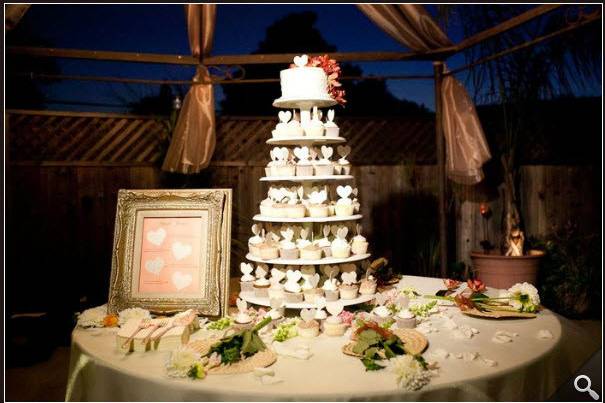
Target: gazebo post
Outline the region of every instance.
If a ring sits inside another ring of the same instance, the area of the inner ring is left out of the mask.
[[[445,164],[445,146],[443,130],[442,103],[442,82],[444,70],[444,61],[433,61],[434,73],[435,101],[435,124],[436,142],[438,194],[438,212],[439,234],[440,268],[440,273],[443,278],[447,278],[447,229],[446,206],[446,188],[447,182]]]

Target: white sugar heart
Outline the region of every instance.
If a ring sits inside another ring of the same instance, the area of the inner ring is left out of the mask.
[[[337,146],[337,152],[340,156],[344,158],[349,155],[351,151],[351,147],[347,145],[345,146],[340,145],[342,146]]]
[[[145,265],[145,269],[149,272],[153,274],[157,275],[160,273],[164,266],[164,260],[159,257],[156,258],[151,260],[146,261]]]
[[[308,236],[309,232],[309,230],[304,228],[300,230],[300,237],[301,239],[306,240]]]
[[[321,153],[324,158],[324,159],[328,159],[332,157],[333,153],[333,147],[323,146],[321,148]]]
[[[298,67],[305,67],[308,63],[308,55],[303,55],[299,56],[295,56],[293,60],[294,64]]]
[[[343,311],[344,307],[343,303],[340,301],[331,301],[333,302],[326,303],[326,308],[329,313],[334,316],[338,315]]]
[[[356,197],[358,194],[358,188],[354,188],[352,191],[352,194]]]
[[[281,150],[281,159],[284,160],[288,159],[290,152],[287,147],[283,147],[279,150]]]
[[[316,297],[315,300],[315,307],[319,310],[320,310],[326,307],[326,301],[325,297]]]
[[[339,227],[339,226],[335,224],[330,227],[332,235],[335,236],[337,236],[337,234]]]
[[[177,290],[181,290],[185,288],[191,284],[193,279],[192,275],[190,274],[184,274],[178,271],[177,271],[172,274],[171,279],[173,284]]]
[[[341,239],[345,239],[348,233],[348,228],[343,226],[338,229],[336,236]]]
[[[381,293],[377,293],[379,294],[376,294],[375,298],[377,305],[384,305],[388,299],[389,298],[385,295]]]
[[[355,272],[356,270],[356,265],[353,263],[346,263],[340,265],[340,271],[344,273],[345,272]]]
[[[247,311],[248,307],[247,302],[239,298],[237,298],[236,303],[237,308],[240,313],[244,313]]]
[[[258,236],[260,234],[261,230],[261,228],[259,224],[254,224],[251,229],[254,235]]]
[[[294,230],[293,232],[292,228],[288,228],[284,231],[280,231],[280,232],[282,236],[286,241],[290,241],[292,240],[294,235]]]
[[[316,313],[316,309],[302,309],[300,313],[301,318],[306,322],[312,321],[314,318]]]
[[[324,237],[326,237],[327,238],[330,234],[331,229],[329,225],[325,225],[322,230]]]
[[[345,272],[341,274],[341,276],[342,282],[345,284],[353,284],[355,283],[357,279],[357,275],[356,272]]]
[[[252,265],[249,263],[243,263],[243,261],[240,265],[240,270],[243,274],[247,275],[251,274],[254,269]]]
[[[269,271],[267,266],[264,264],[259,264],[256,269],[255,272],[255,276],[258,278],[265,278]]]
[[[309,151],[308,147],[304,146],[302,147],[295,147],[293,151],[295,156],[300,160],[305,161],[309,159]]]
[[[292,115],[290,111],[280,111],[278,114],[278,115],[280,122],[285,123],[286,123],[291,120]]]
[[[339,270],[339,266],[335,265],[331,266],[329,265],[325,265],[323,271],[325,275],[326,276],[332,278],[332,277],[336,277],[339,273],[340,269]]]
[[[152,230],[148,231],[146,236],[148,241],[154,245],[156,246],[160,246],[163,242],[167,234],[165,229],[163,228],[159,228],[154,231]]]
[[[190,244],[182,243],[178,241],[177,241],[172,244],[171,250],[176,260],[182,260],[191,255],[192,251],[192,247]]]
[[[315,275],[309,277],[307,281],[311,284],[312,288],[317,288],[318,282],[319,284],[320,277],[318,273],[313,274]]]
[[[336,190],[338,195],[342,198],[344,199],[349,198],[353,190],[351,186],[349,185],[343,186],[339,185]]]
[[[295,283],[299,281],[302,277],[302,273],[298,270],[289,270],[286,272],[287,282]]]
[[[329,109],[328,112],[327,117],[329,122],[333,122],[335,115],[335,111],[333,109]]]
[[[275,282],[279,282],[284,279],[286,275],[287,274],[282,271],[274,268],[272,269],[271,270],[271,277],[277,281]]]

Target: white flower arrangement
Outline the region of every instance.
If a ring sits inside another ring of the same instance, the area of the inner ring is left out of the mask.
[[[539,309],[540,301],[538,290],[530,283],[525,282],[523,283],[518,283],[514,285],[505,292],[500,295],[501,297],[505,297],[509,299],[509,303],[516,311],[533,313]]]
[[[188,374],[192,367],[200,361],[201,355],[197,352],[185,346],[181,346],[181,347],[173,351],[170,356],[168,361],[166,363],[166,368],[168,376],[172,377],[183,378],[188,376]]]
[[[427,370],[425,365],[414,356],[405,354],[405,355],[397,356],[389,360],[388,365],[389,371],[395,374],[397,384],[402,388],[411,391],[419,390],[430,382],[432,375],[431,371]]]
[[[118,322],[121,327],[127,322],[132,319],[151,319],[151,315],[149,311],[141,308],[136,307],[134,308],[128,308],[123,310],[119,312],[118,316],[119,318]]]
[[[97,327],[97,328],[104,327],[103,323],[104,319],[107,314],[107,306],[106,304],[93,308],[88,309],[79,314],[77,320],[77,325],[84,328]]]

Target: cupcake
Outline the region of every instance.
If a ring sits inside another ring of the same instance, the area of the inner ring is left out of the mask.
[[[373,275],[368,275],[365,279],[361,281],[359,289],[359,293],[362,295],[370,295],[375,294],[377,286],[377,283]]]
[[[277,246],[273,243],[268,243],[266,242],[259,245],[258,248],[260,254],[260,258],[264,260],[266,260],[277,259],[279,255],[279,250]]]
[[[317,107],[313,107],[313,118],[304,126],[305,135],[309,137],[322,137],[324,134],[324,126],[319,117],[319,112]]]
[[[333,108],[328,111],[327,117],[327,121],[324,125],[325,129],[325,135],[326,137],[335,138],[339,136],[339,127],[333,122],[334,116],[335,114]]]
[[[276,280],[272,277],[270,280],[271,285],[270,286],[268,290],[268,297],[271,299],[283,299],[285,298],[284,287],[279,281],[280,280]]]
[[[270,285],[270,284],[269,280],[263,277],[262,278],[258,278],[254,281],[253,285],[255,296],[261,298],[267,298],[268,296],[268,292]]]
[[[339,165],[341,170],[341,174],[345,175],[349,175],[351,170],[351,165],[347,159],[343,157],[341,157],[338,161],[338,165]]]
[[[403,329],[408,328],[412,328],[416,327],[417,321],[415,315],[407,309],[403,309],[399,311],[395,317],[397,323],[397,327]]]
[[[259,246],[264,242],[264,238],[260,235],[261,233],[261,226],[255,223],[252,227],[252,231],[254,235],[253,237],[249,238],[248,245],[250,254],[256,257],[260,257],[260,253]]]
[[[332,257],[337,258],[347,258],[350,256],[351,248],[346,239],[342,238],[335,238],[331,243],[331,251]]]
[[[286,273],[286,282],[284,285],[284,295],[286,303],[297,303],[302,302],[303,298],[302,288],[298,282],[302,278],[302,273],[298,270],[288,270]]]
[[[342,284],[339,289],[340,294],[340,298],[345,300],[349,300],[357,298],[358,290],[359,289],[358,285],[354,284]]]
[[[277,174],[274,176],[281,176],[279,177],[290,176],[295,176],[296,170],[296,166],[285,161],[284,161],[279,164],[275,166],[275,170],[273,171]]]
[[[304,205],[300,204],[290,204],[290,203],[284,208],[285,212],[285,216],[288,218],[301,218],[305,217],[306,213],[306,210]]]
[[[306,260],[320,260],[322,257],[322,248],[316,245],[310,244],[300,249],[300,258]]]
[[[324,322],[324,332],[327,336],[331,336],[335,337],[344,335],[346,330],[347,326],[342,320],[339,316],[335,316],[331,315]]]
[[[327,199],[327,191],[324,189],[320,191],[314,191],[310,193],[308,199],[309,203],[307,208],[308,208],[310,218],[311,217],[327,217],[329,212],[328,207],[325,203]]]
[[[372,320],[379,324],[381,324],[385,322],[391,318],[391,313],[389,309],[385,306],[383,305],[379,305],[372,310]]]
[[[355,255],[360,255],[365,254],[367,253],[368,245],[369,245],[366,239],[366,238],[359,234],[353,238],[351,246],[351,252]]]
[[[300,123],[297,119],[296,116],[296,112],[294,112],[293,111],[292,118],[287,124],[285,133],[286,137],[302,137],[304,133],[304,131]]]
[[[323,296],[323,290],[319,288],[309,288],[311,289],[307,289],[303,290],[304,300],[307,302],[311,303],[315,303],[316,299]]]
[[[337,201],[337,202],[335,206],[335,215],[338,216],[349,216],[353,215],[354,211],[354,207],[351,199],[347,198],[342,198]]]
[[[316,241],[316,245],[321,249],[325,257],[330,257],[332,256],[331,249],[331,243],[327,237],[320,239]]]
[[[282,236],[284,239],[279,242],[279,254],[280,258],[285,259],[299,259],[299,251],[295,244],[292,240],[294,233],[291,227],[286,230],[281,232]]]
[[[339,296],[339,292],[338,283],[337,279],[331,277],[326,279],[323,284],[322,289],[324,293],[326,301],[330,302],[338,300]]]
[[[240,270],[243,274],[240,280],[240,288],[241,292],[253,292],[254,290],[253,283],[254,285],[255,277],[251,273],[254,271],[253,266],[249,263],[243,263],[243,261],[240,265]]]
[[[260,212],[261,216],[268,217],[274,217],[274,213],[273,209],[274,201],[269,197],[268,197],[260,202]]]
[[[297,326],[298,335],[302,337],[307,338],[317,337],[319,334],[319,322],[313,319],[314,320],[307,321],[303,320],[298,323]]]
[[[321,159],[323,160],[318,160],[314,165],[314,175],[317,176],[329,176],[333,174],[334,172],[334,168],[332,162],[328,161]]]
[[[253,324],[253,318],[249,315],[246,301],[245,301],[237,297],[236,303],[238,310],[238,314],[235,316],[234,321],[237,328],[241,329],[250,328]]]
[[[311,240],[310,242],[307,238],[309,233],[309,229],[304,228],[300,230],[300,238],[296,240],[296,246],[302,253],[302,249],[306,248],[308,246],[312,245]],[[314,274],[314,269],[313,272]]]

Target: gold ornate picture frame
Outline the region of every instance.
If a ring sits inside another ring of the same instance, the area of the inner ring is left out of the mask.
[[[171,313],[194,308],[202,315],[216,317],[224,315],[228,307],[230,258],[232,193],[230,189],[183,189],[179,190],[119,190],[117,204],[108,308],[113,313],[132,307],[141,307],[156,313]]]

